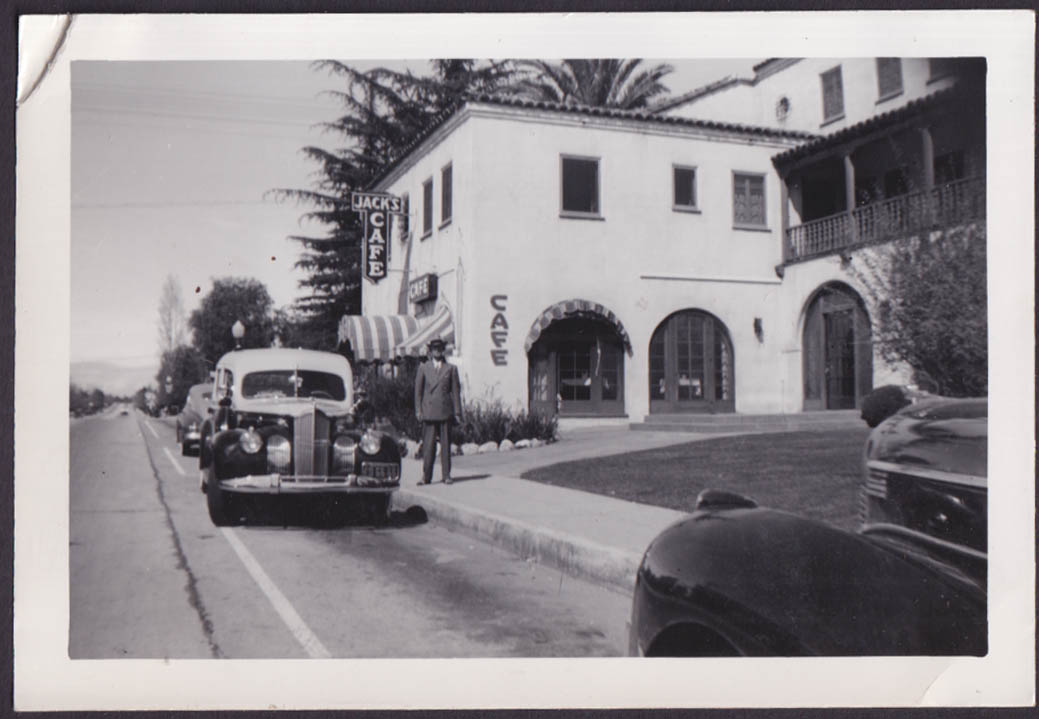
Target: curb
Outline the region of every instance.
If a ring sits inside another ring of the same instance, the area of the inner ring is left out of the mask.
[[[426,492],[402,488],[392,495],[391,506],[401,511],[415,505],[421,506],[430,517],[486,538],[530,560],[550,564],[569,574],[609,585],[618,590],[629,592],[633,590],[638,567],[642,558],[641,554],[603,545],[578,537],[487,512],[461,503],[444,501]]]

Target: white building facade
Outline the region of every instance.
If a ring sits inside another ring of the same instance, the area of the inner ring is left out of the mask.
[[[704,103],[705,117],[666,117],[487,98],[467,102],[407,150],[371,190],[407,198],[408,220],[391,235],[386,278],[361,284],[364,316],[406,315],[438,326],[451,341],[468,399],[490,400],[573,418],[641,418],[656,413],[782,413],[854,407],[873,385],[906,378],[876,355],[869,340],[872,319],[847,265],[849,252],[861,250],[857,238],[831,239],[823,252],[806,253],[797,228],[819,219],[806,212],[802,185],[819,167],[831,172],[835,155],[849,147],[867,157],[858,139],[834,145],[794,109],[803,99],[793,99],[785,120],[768,123],[761,117],[775,92],[800,86],[789,73],[827,64],[815,61],[775,61],[757,84],[736,84],[692,102],[685,114]],[[858,102],[848,101],[838,129],[857,138]],[[855,197],[836,186],[848,179],[840,162],[841,175],[818,174],[833,197]],[[829,63],[854,78],[872,60]],[[717,96],[732,92],[728,118],[711,117],[721,105]],[[405,341],[388,353],[414,352]],[[917,77],[916,70],[902,70],[903,81]],[[843,205],[830,214],[852,217]],[[753,102],[742,94],[759,89]]]

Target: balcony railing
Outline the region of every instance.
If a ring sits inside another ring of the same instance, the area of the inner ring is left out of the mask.
[[[926,230],[955,226],[985,216],[985,181],[983,177],[964,179],[936,186],[930,190],[914,192],[857,208],[850,213],[845,212],[821,218],[787,229],[786,238],[788,245],[785,261],[796,261],[833,253],[853,246],[888,241]]]

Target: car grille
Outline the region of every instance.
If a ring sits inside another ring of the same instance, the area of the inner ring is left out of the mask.
[[[865,482],[865,492],[870,495],[885,499],[887,498],[888,490],[888,482],[889,472],[870,467]]]
[[[309,475],[328,475],[329,467],[331,420],[317,409],[296,419],[294,425],[294,474],[298,476]]]

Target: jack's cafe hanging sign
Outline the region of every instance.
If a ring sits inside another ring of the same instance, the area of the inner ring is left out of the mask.
[[[363,219],[362,258],[363,276],[374,284],[386,277],[390,253],[389,239],[391,235],[392,219],[393,215],[406,216],[406,209],[402,198],[382,193],[352,192],[351,197],[351,209],[361,214]]]

